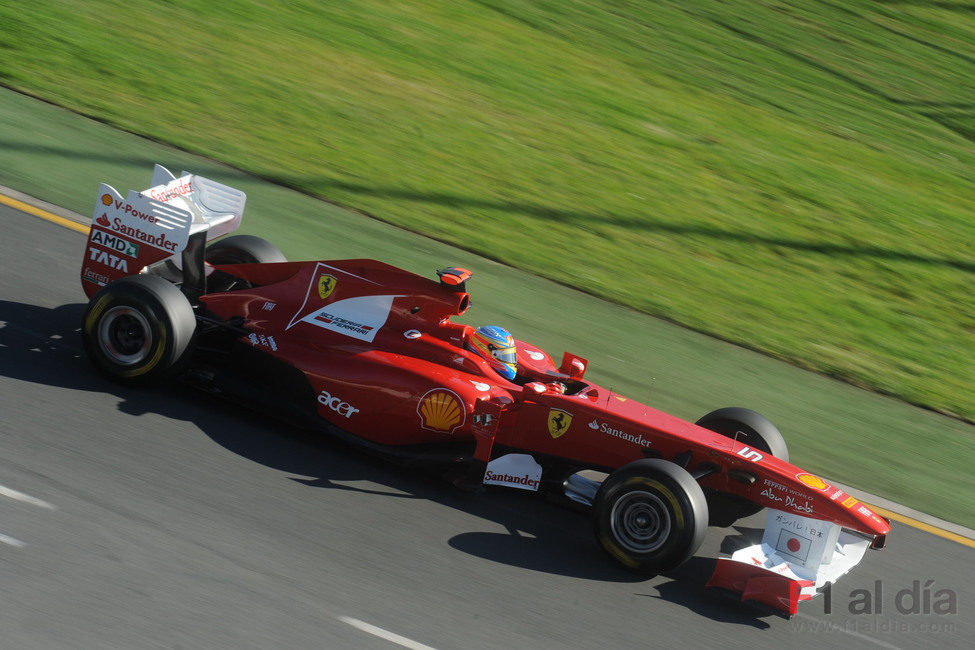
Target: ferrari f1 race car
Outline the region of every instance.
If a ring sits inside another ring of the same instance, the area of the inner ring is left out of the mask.
[[[535,492],[554,492],[591,509],[594,532],[601,547],[625,567],[652,575],[673,569],[696,553],[708,525],[725,526],[768,507],[767,525],[761,542],[719,560],[710,584],[789,613],[860,562],[867,548],[883,548],[890,522],[825,480],[789,463],[786,444],[776,427],[758,413],[742,408],[719,408],[692,424],[586,381],[587,359],[566,352],[558,366],[544,350],[491,328],[486,343],[481,330],[451,320],[467,311],[469,270],[445,267],[434,280],[370,259],[288,262],[278,249],[258,237],[239,235],[218,239],[239,227],[246,199],[242,192],[194,174],[176,176],[157,164],[149,189],[123,196],[107,183],[100,186],[80,276],[89,301],[82,324],[86,354],[100,371],[123,384],[142,384],[177,377],[199,388],[320,429],[390,458],[439,469],[461,487],[501,486]]]

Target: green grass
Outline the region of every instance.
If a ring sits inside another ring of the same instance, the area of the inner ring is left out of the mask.
[[[693,421],[714,408],[730,405],[748,406],[768,415],[787,438],[793,462],[809,470],[975,529],[971,504],[975,499],[975,427],[886,397],[879,396],[604,301],[372,219],[346,211],[207,160],[151,142],[14,93],[0,90],[0,132],[6,136],[0,151],[0,183],[85,214],[91,214],[100,181],[107,181],[123,191],[146,186],[154,162],[200,173],[247,191],[248,203],[243,230],[273,239],[292,259],[375,257],[433,278],[434,269],[455,264],[474,269],[472,308],[462,320],[471,323],[503,323],[521,338],[538,343],[557,358],[567,349],[590,358],[589,378],[616,391]],[[78,302],[84,300],[79,278],[74,274],[63,281],[76,287]],[[83,241],[79,234],[79,261]]]
[[[153,161],[212,175],[249,192],[245,230],[271,238],[294,258],[375,256],[425,274],[448,262],[471,266],[477,272],[472,320],[503,323],[557,355],[566,347],[591,358],[593,379],[690,420],[717,406],[744,405],[763,411],[781,426],[798,465],[973,528],[975,437],[971,426],[843,385],[579,294],[577,288],[847,381],[968,419],[975,420],[975,301],[971,288],[975,264],[975,15],[962,2],[766,2],[628,3],[612,0],[303,3],[170,1],[36,1],[29,10],[0,3],[0,83],[113,124],[526,270],[504,267],[173,150],[164,148],[10,93],[0,93],[0,182],[88,215],[98,181],[124,190],[144,187]]]
[[[975,16],[963,3],[776,1],[622,2],[618,0],[347,2],[37,0],[29,9],[0,5],[0,82],[117,126],[203,155],[587,292],[917,404],[975,421],[975,299],[971,290],[975,264]]]

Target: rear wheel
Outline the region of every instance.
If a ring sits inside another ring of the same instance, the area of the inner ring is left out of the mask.
[[[773,423],[760,414],[749,409],[737,407],[728,407],[713,411],[699,419],[696,424],[720,434],[746,444],[753,449],[770,454],[782,460],[789,461],[788,449],[784,439]],[[732,525],[737,520],[758,513],[763,507],[735,495],[709,490],[707,496],[712,525],[724,527]]]
[[[120,279],[104,287],[93,296],[86,309],[83,321],[82,336],[85,350],[90,359],[101,372],[116,381],[127,384],[142,384],[151,383],[168,375],[187,358],[196,327],[196,320],[190,303],[177,287],[155,275],[137,275]]]
[[[211,264],[231,264],[284,262],[288,261],[282,252],[275,246],[266,240],[259,237],[248,235],[235,235],[215,241],[206,248],[205,259]]]
[[[670,570],[687,560],[701,545],[708,523],[708,507],[702,489],[686,470],[673,463],[659,459],[643,459],[627,464],[614,472],[601,484],[594,501],[594,529],[597,539],[606,552],[626,567],[637,572],[653,574]]]
[[[206,248],[205,261],[213,265],[267,263],[286,262],[287,258],[276,246],[259,237],[248,235],[235,235],[218,240]],[[215,271],[207,279],[207,292],[224,292],[249,288],[253,285],[244,279],[222,271]]]

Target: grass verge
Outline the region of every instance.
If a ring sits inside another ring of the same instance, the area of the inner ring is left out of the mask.
[[[975,147],[975,15],[960,2],[918,3],[753,0],[629,3],[614,0],[351,2],[338,3],[181,0],[61,2],[36,0],[29,11],[0,5],[0,82],[129,130],[182,147],[579,289],[917,404],[974,420],[975,250]]]

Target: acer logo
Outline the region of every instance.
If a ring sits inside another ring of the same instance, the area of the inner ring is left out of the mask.
[[[326,390],[322,390],[317,399],[321,404],[326,406],[340,415],[349,418],[360,410],[339,398],[332,395]]]
[[[128,273],[128,269],[126,260],[115,255],[89,246],[90,260],[94,261],[114,269]]]

